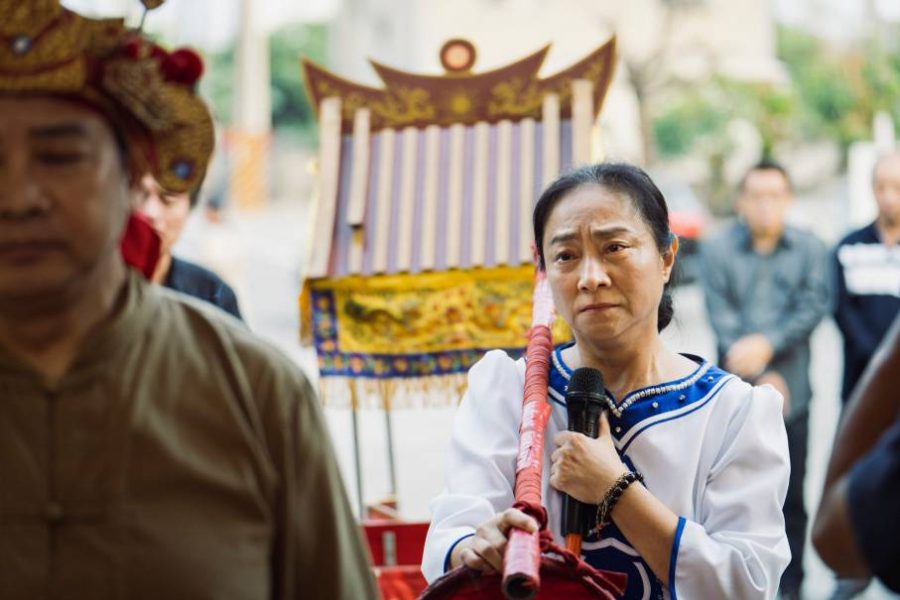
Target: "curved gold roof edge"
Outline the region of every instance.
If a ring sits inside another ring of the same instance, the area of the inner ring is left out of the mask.
[[[551,47],[548,42],[544,47],[529,55],[510,64],[487,71],[475,73],[470,72],[456,73],[448,73],[439,75],[417,74],[393,68],[370,58],[368,61],[386,86],[389,87],[394,83],[407,79],[425,82],[451,82],[458,83],[462,81],[469,83],[491,78],[502,77],[514,70],[518,73],[524,74],[529,73],[534,77],[536,77]]]
[[[551,43],[523,58],[503,67],[479,73],[450,73],[443,75],[423,75],[398,70],[370,59],[370,63],[386,86],[380,88],[364,85],[346,79],[305,58],[301,58],[306,92],[315,111],[326,97],[341,97],[343,130],[350,132],[355,112],[364,107],[371,111],[371,129],[375,131],[385,128],[424,127],[432,125],[472,124],[479,121],[519,120],[527,117],[540,119],[544,95],[554,93],[559,95],[562,119],[570,116],[571,82],[577,79],[588,79],[594,83],[595,108],[600,111],[615,70],[616,39],[614,35],[602,45],[568,67],[542,79],[538,75]]]

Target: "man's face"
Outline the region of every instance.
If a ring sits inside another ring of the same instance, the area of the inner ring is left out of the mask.
[[[191,210],[191,202],[189,193],[172,193],[163,189],[152,175],[147,174],[141,180],[140,184],[134,194],[135,207],[146,216],[160,235],[162,242],[162,254],[169,254],[180,236]]]
[[[784,228],[786,215],[792,196],[788,181],[781,172],[773,169],[751,171],[745,179],[744,184],[736,204],[737,213],[742,216],[754,237],[764,237],[768,238],[780,235]]]
[[[881,159],[876,166],[873,179],[873,189],[878,207],[880,217],[890,226],[900,226],[900,153],[895,153]]]
[[[127,172],[111,129],[106,120],[92,110],[64,100],[46,96],[18,97],[0,97],[0,300],[14,300],[63,292],[70,286],[88,278],[119,252],[118,245],[128,215],[128,183]]]

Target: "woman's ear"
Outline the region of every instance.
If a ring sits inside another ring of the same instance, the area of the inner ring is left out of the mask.
[[[679,248],[679,240],[676,234],[671,234],[671,241],[669,246],[663,254],[662,256],[663,264],[663,275],[666,283],[670,282],[671,275]]]

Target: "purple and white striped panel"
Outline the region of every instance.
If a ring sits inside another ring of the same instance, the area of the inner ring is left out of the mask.
[[[352,158],[353,140],[352,135],[343,135],[341,141],[341,158],[340,165],[334,237],[329,272],[339,277],[347,275],[351,242],[353,231],[347,219],[349,201],[351,177],[353,162]]]
[[[530,212],[542,189],[543,124],[532,121],[525,126],[519,121],[505,125],[489,124],[480,149],[475,126],[461,127],[461,143],[454,144],[452,128],[442,128],[431,134],[434,140],[429,144],[427,131],[422,129],[409,134],[403,131],[379,131],[372,135],[369,153],[367,201],[362,237],[363,247],[360,275],[422,272],[422,249],[430,244],[431,268],[437,272],[452,268],[491,267],[499,265],[496,239],[500,230],[507,246],[505,264],[516,265],[531,261],[525,251],[532,239]],[[350,262],[354,231],[347,222],[348,197],[353,166],[352,135],[341,140],[341,163],[335,238],[330,273],[337,277],[353,274]],[[572,123],[564,120],[560,125],[560,168],[564,171],[572,166]],[[405,177],[407,194],[412,189],[412,218],[401,218]],[[460,166],[456,206],[451,206],[453,200],[452,165],[455,160]],[[402,253],[399,245],[404,242],[412,246],[406,251],[410,258],[408,269],[400,271],[398,260]],[[425,177],[429,162],[436,167],[430,190]],[[509,152],[509,168],[499,168],[502,152]],[[474,236],[479,228],[476,218],[483,221],[483,239],[476,241]],[[474,198],[477,189],[482,191],[483,202],[476,206]],[[482,168],[476,169],[475,160],[480,152],[483,156]],[[403,155],[411,148],[416,152],[412,159]],[[411,180],[404,169],[415,169]],[[497,181],[501,175],[509,179],[506,183]],[[426,218],[426,209],[436,213]],[[528,135],[530,143],[526,145],[523,135]],[[404,225],[413,230],[400,232]],[[434,230],[424,230],[429,222]],[[509,196],[501,200],[498,193]]]

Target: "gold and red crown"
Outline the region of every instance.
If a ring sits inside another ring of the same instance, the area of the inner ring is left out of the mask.
[[[136,31],[127,29],[121,19],[96,20],[83,17],[62,7],[58,0],[0,0],[0,94],[49,94],[86,102],[103,112],[126,136],[132,148],[130,159],[135,173],[151,172],[165,189],[175,192],[193,191],[202,181],[214,147],[213,122],[207,106],[196,94],[196,85],[203,71],[203,62],[197,54],[187,48],[168,53]],[[161,5],[165,0],[141,0],[148,10]]]

